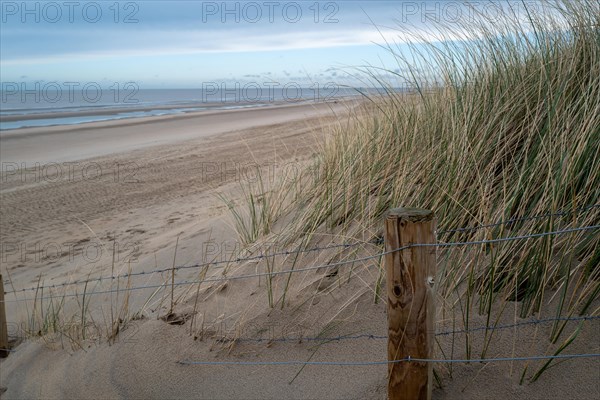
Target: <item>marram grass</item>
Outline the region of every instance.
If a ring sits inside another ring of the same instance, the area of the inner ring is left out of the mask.
[[[327,136],[301,186],[302,190],[290,196],[288,188],[271,188],[268,193],[271,198],[294,199],[289,205],[260,209],[272,229],[278,219],[286,219],[285,227],[276,236],[305,242],[315,234],[331,233],[341,236],[371,239],[381,232],[383,212],[398,206],[427,208],[436,211],[439,230],[494,223],[505,220],[578,208],[600,203],[600,4],[596,1],[544,1],[544,13],[520,15],[459,26],[440,26],[440,40],[427,42],[415,35],[411,55],[389,45],[398,62],[397,80],[407,80],[415,90],[410,93],[394,91],[389,84],[386,96],[368,98],[362,112],[355,113],[350,124],[342,124]],[[519,302],[522,317],[540,312],[544,306],[552,308],[557,315],[597,314],[600,291],[600,233],[596,230],[490,245],[460,247],[439,252],[439,294],[445,305],[460,307],[464,324],[468,326],[471,313],[488,314],[488,323],[493,324],[492,307],[507,301]],[[529,220],[480,230],[439,234],[439,242],[478,240],[551,231],[600,223],[600,207],[561,216]],[[256,239],[259,227],[244,226],[242,237]],[[385,86],[377,70],[367,68],[367,78]],[[564,325],[557,324],[552,331],[552,342],[559,343]],[[249,200],[248,208],[253,211],[257,204]],[[380,286],[374,279],[374,291]]]

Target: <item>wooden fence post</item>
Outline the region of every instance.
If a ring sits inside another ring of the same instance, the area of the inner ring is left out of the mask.
[[[4,358],[8,355],[9,351],[8,350],[9,346],[8,339],[7,325],[5,308],[4,295],[4,287],[2,275],[0,273],[0,357]]]
[[[388,361],[410,358],[431,359],[433,355],[435,313],[434,300],[434,282],[436,275],[436,246],[417,246],[386,254],[385,259],[387,282],[388,306]],[[398,208],[388,211],[385,220],[385,251],[388,252],[412,244],[427,243],[436,244],[435,232],[436,222],[433,211],[411,208]],[[388,364],[388,399],[393,400],[431,399],[433,365],[429,362],[409,361]]]

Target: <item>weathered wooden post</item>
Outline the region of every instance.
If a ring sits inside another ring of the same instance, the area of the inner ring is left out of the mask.
[[[4,287],[2,275],[0,273],[0,357],[5,357],[9,354],[8,347],[9,349],[8,337],[7,324],[5,308],[4,295]]]
[[[415,246],[386,254],[385,259],[387,282],[388,306],[388,361],[411,358],[415,359],[431,359],[433,354],[435,309],[434,304],[434,282],[436,275],[436,246]],[[411,208],[398,208],[388,211],[385,220],[385,251],[387,252],[414,244],[436,244],[436,221],[433,211]],[[432,362],[408,361],[388,364],[388,399],[393,400],[431,399],[432,387]]]

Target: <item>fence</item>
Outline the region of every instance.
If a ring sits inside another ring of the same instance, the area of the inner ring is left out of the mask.
[[[38,285],[31,287],[5,291],[5,295],[20,292],[37,291],[41,289],[57,289],[57,288],[110,280],[126,279],[130,277],[142,276],[188,269],[198,269],[211,266],[216,267],[237,263],[260,260],[280,256],[286,256],[303,253],[319,252],[332,249],[346,249],[369,244],[376,246],[383,244],[383,238],[365,242],[344,243],[285,251],[227,260],[191,264],[146,271],[141,271],[110,276],[102,276],[95,278],[88,278],[80,280],[72,280],[58,284],[46,285]],[[600,203],[588,206],[563,211],[519,218],[514,218],[492,224],[478,225],[480,226],[450,229],[437,232],[438,235],[468,232],[545,218],[560,217],[584,213],[600,208]],[[447,247],[497,243],[574,232],[582,230],[589,230],[598,229],[596,225],[551,232],[545,232],[536,234],[487,240],[447,243],[437,243],[435,247]],[[360,261],[366,261],[383,256],[387,253],[382,253],[372,256],[340,263],[330,264],[312,268],[277,272],[281,274],[299,272],[308,270],[340,265]],[[179,285],[192,284],[214,281],[215,280],[203,280],[199,281],[180,282]],[[157,286],[146,286],[129,289],[134,290],[162,287],[162,284]],[[6,300],[6,302],[23,301],[30,301],[34,299],[21,299],[17,300]],[[235,277],[218,279],[221,280],[237,279]],[[263,276],[259,275],[247,275],[246,277]],[[97,294],[111,293],[102,291]],[[94,292],[87,292],[93,295]],[[50,298],[63,297],[55,296]]]
[[[433,318],[435,314],[433,301],[436,271],[436,249],[441,248],[490,244],[600,229],[600,225],[591,225],[525,235],[504,237],[485,240],[437,243],[436,234],[453,235],[545,218],[563,217],[586,212],[598,208],[600,204],[590,206],[564,211],[510,219],[498,223],[452,229],[436,232],[436,222],[432,212],[418,209],[394,209],[388,213],[385,222],[385,250],[374,255],[326,264],[286,270],[174,282],[174,275],[176,270],[215,267],[282,256],[364,246],[365,242],[347,243],[277,252],[230,260],[201,263],[87,279],[12,290],[4,293],[3,281],[0,275],[0,351],[6,354],[9,350],[3,303],[28,301],[81,296],[77,293],[69,293],[20,299],[16,297],[16,293],[72,286],[97,281],[128,279],[132,277],[171,272],[171,287],[214,282],[277,276],[334,267],[351,266],[356,263],[385,257],[388,303],[388,335],[361,334],[332,337],[262,338],[238,338],[237,341],[277,341],[282,342],[303,341],[334,341],[368,339],[384,339],[388,341],[388,359],[384,361],[337,362],[333,361],[275,361],[271,362],[199,361],[181,360],[180,365],[327,365],[352,366],[388,365],[389,375],[388,393],[390,398],[430,398],[432,385],[432,363],[459,363],[546,360],[600,357],[600,353],[539,355],[523,357],[505,357],[473,359],[433,359],[433,336],[438,336],[481,331],[489,331],[561,321],[598,321],[600,316],[588,315],[535,319],[506,325],[484,326],[467,329],[435,332]],[[156,284],[86,292],[85,296],[168,287],[168,283]],[[383,242],[377,239],[367,243],[377,246]],[[15,299],[4,299],[4,294],[15,294]]]

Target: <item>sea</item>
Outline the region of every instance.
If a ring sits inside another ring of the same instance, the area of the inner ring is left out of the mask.
[[[217,84],[199,89],[139,89],[135,85],[117,84],[112,86],[63,84],[45,85],[7,85],[3,83],[0,107],[0,132],[30,127],[44,127],[58,125],[70,125],[102,121],[180,114],[206,110],[263,107],[289,103],[336,101],[340,99],[380,93],[381,90],[369,88],[352,88],[330,85],[303,87],[296,85],[286,85],[277,87],[273,85],[251,85],[224,87]]]

